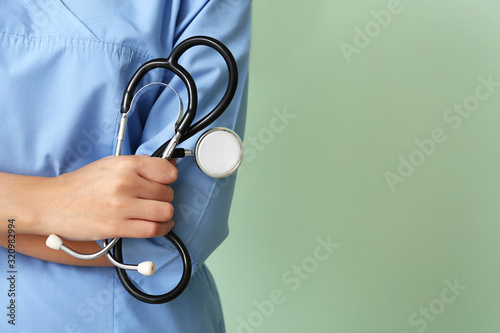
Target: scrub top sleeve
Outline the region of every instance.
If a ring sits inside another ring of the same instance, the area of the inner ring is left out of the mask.
[[[178,160],[177,167],[179,172],[177,181],[172,186],[175,193],[173,204],[175,209],[174,220],[176,224],[173,230],[186,245],[191,255],[194,273],[228,235],[228,218],[236,175],[223,179],[214,179],[200,172],[192,156]],[[181,3],[186,7],[179,11],[176,41],[179,42],[192,36],[203,35],[218,39],[227,46],[237,61],[238,69],[238,86],[235,96],[227,110],[211,126],[222,126],[235,130],[242,138],[246,114],[248,67],[250,40],[251,1],[221,0],[211,1],[186,1]],[[124,239],[124,258],[127,263],[148,260],[154,261],[157,269],[153,277],[144,277],[132,272],[131,276],[144,290],[155,293],[169,291],[165,284],[168,279],[170,287],[174,286],[180,278],[182,267],[178,252],[165,237],[144,240],[138,239]],[[221,56],[207,46],[198,46],[189,50],[178,61],[193,77],[198,90],[198,107],[195,122],[210,112],[220,100],[227,87],[227,67]],[[160,146],[172,136],[179,106],[177,98],[170,89],[166,89],[158,96],[146,117],[138,116],[144,120],[141,142],[135,153],[150,155]],[[180,95],[187,105],[186,95],[181,80],[166,72],[164,78]],[[179,147],[193,149],[197,139],[205,131],[201,132],[182,143]],[[193,13],[193,4],[203,4],[195,14],[190,16],[186,13]]]

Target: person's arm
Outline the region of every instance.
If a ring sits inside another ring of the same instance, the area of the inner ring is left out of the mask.
[[[73,172],[52,178],[36,177],[0,173],[0,221],[4,221],[0,226],[0,235],[8,235],[9,220],[15,220],[12,224],[16,235],[16,251],[45,260],[63,263],[87,265],[83,262],[72,258],[63,253],[45,248],[45,240],[47,235],[54,233],[66,239],[86,241],[117,237],[153,237],[165,235],[172,227],[173,206],[171,204],[173,197],[173,191],[169,185],[177,178],[177,171],[173,164],[163,159],[140,156],[106,157]],[[98,245],[94,242],[73,242],[70,244],[83,252],[95,252]],[[0,246],[6,247],[5,236],[1,236]],[[102,260],[87,263],[103,265]]]
[[[15,249],[16,253],[21,253],[25,255],[39,259],[67,265],[82,266],[100,266],[104,267],[112,265],[105,256],[92,260],[80,260],[69,255],[62,251],[59,251],[48,248],[45,244],[46,236],[38,235],[18,234],[10,240],[15,240]],[[93,241],[74,241],[64,240],[65,244],[75,250],[81,253],[93,253],[99,251],[100,249],[99,245]],[[0,246],[8,249],[8,236],[3,234],[0,238]]]

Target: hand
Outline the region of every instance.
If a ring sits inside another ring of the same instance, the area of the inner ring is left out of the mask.
[[[40,194],[34,200],[32,206],[36,223],[33,233],[45,235],[54,233],[63,238],[77,240],[93,240],[118,237],[145,238],[162,236],[168,233],[173,226],[172,218],[174,209],[171,203],[174,193],[169,185],[177,179],[177,170],[173,163],[163,159],[144,156],[113,156],[101,159],[73,172],[49,179],[34,192]]]

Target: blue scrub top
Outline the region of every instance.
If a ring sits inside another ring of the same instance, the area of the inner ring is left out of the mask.
[[[246,110],[248,56],[250,40],[250,0],[107,0],[1,0],[0,9],[0,172],[51,177],[77,169],[95,160],[114,154],[122,93],[130,77],[141,64],[153,58],[166,57],[178,42],[195,35],[207,35],[221,40],[233,52],[239,67],[239,86],[231,106],[214,125],[228,127],[243,135]],[[175,231],[188,247],[193,261],[193,275],[187,290],[177,299],[167,304],[153,305],[143,303],[130,296],[121,285],[113,268],[76,267],[52,263],[16,254],[15,297],[9,296],[8,252],[0,248],[0,309],[0,332],[134,332],[138,330],[152,332],[224,332],[222,312],[215,284],[204,262],[229,233],[227,223],[235,178],[214,180],[199,171],[191,157],[178,162],[179,178],[174,184]],[[179,106],[177,99],[169,89],[142,95],[129,122],[123,154],[150,154],[173,134],[173,127]],[[130,273],[131,278],[147,292],[157,294],[165,293],[179,281],[182,267],[177,251],[164,237],[151,239],[124,239],[124,262],[136,263],[146,260],[154,261],[158,270],[152,278]],[[198,120],[217,104],[225,89],[227,76],[224,62],[217,53],[206,47],[196,47],[182,56],[180,62],[194,77],[199,93]],[[161,70],[155,70],[144,83],[165,80],[185,98],[185,91],[179,79]],[[15,299],[15,326],[9,323],[9,305]],[[182,147],[193,148],[198,135],[183,143]]]

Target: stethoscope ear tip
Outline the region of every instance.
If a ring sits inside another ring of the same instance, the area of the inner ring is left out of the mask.
[[[46,242],[46,246],[52,249],[56,250],[60,250],[63,243],[62,239],[58,236],[54,234],[52,234],[47,238]]]
[[[137,271],[141,274],[144,275],[149,276],[153,275],[155,271],[155,266],[153,262],[149,261],[143,261],[145,262],[141,262],[137,267]]]

